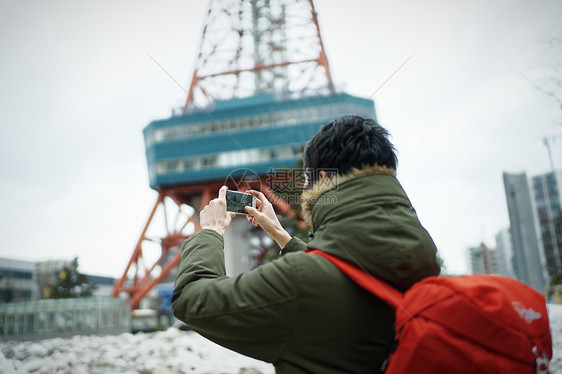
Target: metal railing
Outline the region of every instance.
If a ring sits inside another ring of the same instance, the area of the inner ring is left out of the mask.
[[[0,304],[0,339],[4,340],[11,339],[40,339],[61,336],[68,336],[80,334],[118,334],[131,331],[131,311],[128,299],[110,298],[95,298],[57,299],[41,300]]]

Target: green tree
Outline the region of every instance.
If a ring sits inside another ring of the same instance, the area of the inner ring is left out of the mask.
[[[554,296],[558,298],[560,297],[560,292],[562,288],[562,273],[558,273],[551,277],[549,288],[548,291],[548,297],[550,297]]]
[[[79,272],[78,269],[78,259],[76,256],[70,264],[64,266],[58,275],[57,284],[50,287],[49,298],[53,299],[66,298],[91,297],[96,288],[96,286],[89,283],[88,276]]]

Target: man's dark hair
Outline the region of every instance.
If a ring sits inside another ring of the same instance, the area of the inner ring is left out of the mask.
[[[397,160],[393,144],[388,140],[389,132],[373,120],[354,115],[346,115],[334,120],[320,128],[318,132],[307,144],[304,151],[304,166],[314,172],[311,176],[313,183],[318,177],[318,171],[324,169],[337,169],[339,175],[347,174],[354,168],[376,165],[389,167],[396,170]]]

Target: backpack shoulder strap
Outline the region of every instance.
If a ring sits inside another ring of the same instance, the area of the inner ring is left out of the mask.
[[[379,278],[362,270],[355,266],[339,258],[317,249],[306,250],[307,254],[313,254],[318,255],[328,260],[357,284],[385,302],[395,309],[401,308],[404,296],[403,294]]]

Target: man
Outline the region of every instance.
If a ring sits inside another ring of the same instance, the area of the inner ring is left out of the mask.
[[[403,291],[425,277],[439,274],[440,268],[436,259],[436,248],[430,236],[418,221],[416,214],[395,176],[396,156],[386,130],[372,120],[354,116],[344,116],[322,127],[307,145],[304,154],[304,165],[308,171],[310,188],[303,192],[303,213],[314,235],[308,244],[290,236],[281,226],[271,205],[261,192],[252,191],[257,198],[257,209],[247,207],[251,223],[262,227],[282,248],[282,257],[236,277],[225,277],[223,235],[232,218],[226,211],[226,186],[220,189],[218,198],[211,201],[200,214],[201,231],[187,239],[182,246],[182,258],[173,296],[173,313],[195,330],[219,344],[241,353],[274,364],[278,373],[373,373],[380,367],[394,318],[394,311],[386,304],[358,286],[324,258],[303,252],[307,247],[319,249],[357,265]]]

